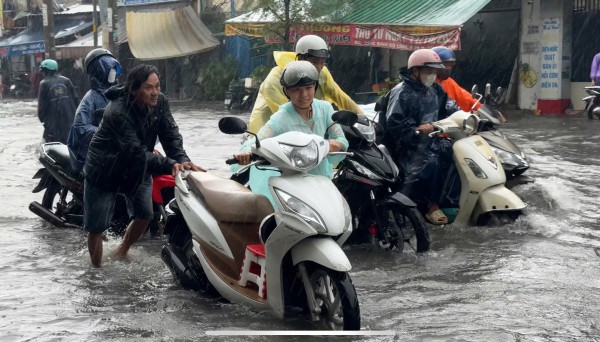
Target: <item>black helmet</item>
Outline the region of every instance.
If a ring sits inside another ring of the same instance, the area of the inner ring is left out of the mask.
[[[304,86],[312,84],[318,84],[319,74],[316,68],[310,62],[306,61],[293,61],[286,65],[282,73],[280,80],[280,84],[285,88],[291,88]]]
[[[108,50],[103,48],[96,48],[87,54],[84,61],[84,69],[87,74],[89,65],[100,56],[108,55],[114,58],[113,54]]]

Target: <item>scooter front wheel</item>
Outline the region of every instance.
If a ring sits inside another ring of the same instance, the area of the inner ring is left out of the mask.
[[[358,300],[355,289],[347,272],[338,272],[316,264],[312,264],[313,267],[308,268],[310,282],[313,294],[316,301],[316,309],[319,314],[319,323],[326,328],[334,330],[360,330],[360,312]]]

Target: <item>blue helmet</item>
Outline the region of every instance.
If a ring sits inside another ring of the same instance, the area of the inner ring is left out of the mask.
[[[442,62],[455,62],[456,60],[455,54],[454,54],[453,50],[447,48],[443,46],[438,46],[431,49],[438,54]]]

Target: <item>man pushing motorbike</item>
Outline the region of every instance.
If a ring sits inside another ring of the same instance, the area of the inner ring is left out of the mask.
[[[125,258],[129,249],[145,231],[149,222],[153,217],[151,194],[151,174],[176,174],[183,170],[206,171],[191,162],[183,148],[183,139],[172,116],[168,100],[160,91],[160,82],[158,70],[152,65],[139,65],[131,70],[124,85],[112,87],[106,92],[106,96],[110,101],[106,107],[102,121],[91,141],[84,167],[85,182],[84,187],[84,228],[88,233],[88,249],[93,267],[100,267],[102,260],[102,233],[108,228],[114,207],[115,198],[120,193],[125,194],[129,214],[132,218],[121,243],[114,252],[116,258]],[[152,153],[158,137],[166,153],[167,157]]]
[[[274,52],[274,57],[277,64],[270,72],[261,85],[249,121],[248,130],[256,134],[267,122],[273,113],[277,112],[280,106],[288,101],[280,81],[283,70],[287,64],[295,60],[304,60],[308,61],[314,65],[319,73],[319,86],[315,94],[316,99],[328,101],[336,106],[340,109],[346,109],[360,114],[363,112],[350,97],[344,92],[334,80],[331,74],[325,64],[330,56],[327,44],[321,37],[314,35],[307,35],[302,37],[296,42],[295,53],[278,51]]]

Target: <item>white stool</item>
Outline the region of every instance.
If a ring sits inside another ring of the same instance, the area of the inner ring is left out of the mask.
[[[265,253],[263,244],[257,244],[255,245],[247,245],[238,283],[241,286],[246,286],[248,281],[252,282],[258,285],[258,294],[260,298],[265,299],[266,297],[266,264]]]

